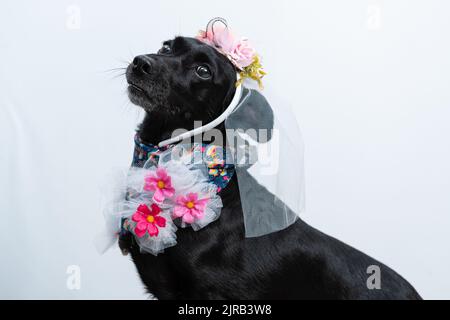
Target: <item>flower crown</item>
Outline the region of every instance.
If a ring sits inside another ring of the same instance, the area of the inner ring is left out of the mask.
[[[249,43],[247,38],[239,37],[232,33],[224,19],[220,18],[214,18],[206,25],[206,31],[200,30],[196,38],[201,41],[213,47],[228,58],[239,71],[239,75],[240,77],[235,86],[238,86],[247,78],[257,81],[258,85],[262,88],[262,82],[261,80],[266,74],[260,62],[260,58],[254,49]]]

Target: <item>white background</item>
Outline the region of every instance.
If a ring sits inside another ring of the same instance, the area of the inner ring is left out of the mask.
[[[132,263],[116,249],[99,256],[91,242],[103,223],[100,208],[101,184],[113,167],[127,167],[131,161],[133,132],[140,116],[138,109],[127,101],[124,78],[105,70],[124,66],[134,55],[156,51],[162,41],[175,35],[193,36],[212,17],[221,16],[227,19],[232,28],[249,37],[261,54],[268,74],[266,85],[279,91],[294,107],[303,132],[306,148],[306,222],[388,264],[410,281],[424,298],[450,298],[450,234],[450,142],[450,89],[449,2],[435,0],[249,1],[33,1],[3,0],[0,6],[0,256],[0,298],[147,298]],[[69,265],[78,265],[81,271],[80,290],[68,290],[66,272]]]

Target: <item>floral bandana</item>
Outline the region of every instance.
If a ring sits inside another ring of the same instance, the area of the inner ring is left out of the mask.
[[[193,146],[191,153],[195,153],[202,152],[202,158],[208,169],[209,180],[217,186],[219,192],[225,187],[234,174],[234,165],[224,159],[226,156],[219,146],[209,145],[204,144],[200,146],[198,144]],[[137,133],[134,138],[135,146],[133,156],[132,167],[143,167],[145,163],[151,163],[157,165],[161,154],[169,149],[172,146],[161,147],[151,144],[144,144],[139,137]]]
[[[120,237],[125,237],[131,233],[142,251],[156,255],[165,249],[176,244],[176,232],[177,228],[191,227],[196,231],[211,223],[219,217],[222,205],[221,199],[218,194],[227,185],[234,173],[234,165],[226,163],[226,155],[220,146],[199,144],[170,146],[162,148],[152,145],[144,144],[136,134],[134,155],[132,165],[127,177],[126,187],[127,193],[116,208],[121,208],[113,215],[121,217],[121,224]]]

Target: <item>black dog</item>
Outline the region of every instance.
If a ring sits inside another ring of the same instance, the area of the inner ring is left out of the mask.
[[[284,230],[257,238],[245,238],[242,208],[236,174],[220,195],[224,204],[220,218],[203,229],[196,232],[189,228],[177,230],[177,245],[156,256],[140,253],[139,247],[132,241],[120,241],[122,250],[129,250],[142,280],[149,291],[159,299],[420,299],[419,295],[409,283],[390,268],[349,246],[313,228],[300,220]],[[137,133],[143,142],[155,144],[170,137],[176,128],[193,129],[195,119],[205,124],[216,118],[228,106],[235,92],[236,70],[227,58],[211,47],[192,38],[178,37],[165,43],[157,54],[137,56],[129,66],[126,73],[130,100],[146,110],[146,116]],[[380,268],[381,288],[367,288],[368,267],[374,265]],[[260,186],[259,193],[263,202],[269,191]],[[254,116],[259,110],[249,110]]]

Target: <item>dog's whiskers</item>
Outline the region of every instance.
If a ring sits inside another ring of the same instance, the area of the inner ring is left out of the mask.
[[[119,67],[121,68],[113,68],[105,70],[103,71],[106,72],[116,72],[121,70],[125,70],[128,68],[124,67]]]
[[[125,72],[122,73],[114,76],[110,79],[115,79],[121,77],[125,75]]]

